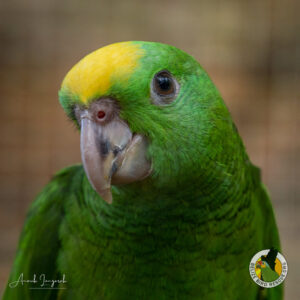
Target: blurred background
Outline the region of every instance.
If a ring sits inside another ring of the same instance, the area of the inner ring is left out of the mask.
[[[263,179],[271,194],[281,236],[283,251],[289,265],[289,273],[286,282],[286,300],[297,299],[300,276],[299,202],[300,188],[299,144],[300,30],[300,2],[295,0],[209,1],[189,0],[181,1],[173,0],[129,1],[37,0],[1,1],[0,2],[0,145],[0,296],[3,291],[15,253],[19,236],[29,204],[56,171],[63,167],[80,161],[79,135],[64,114],[58,102],[57,92],[64,75],[78,60],[91,51],[110,43],[127,40],[139,40],[156,41],[174,45],[193,55],[207,71],[222,94],[243,139],[252,161],[262,169]]]

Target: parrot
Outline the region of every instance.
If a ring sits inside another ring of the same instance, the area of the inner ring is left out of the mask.
[[[267,255],[265,256],[261,256],[261,259],[257,262],[257,266],[261,271],[261,278],[263,281],[270,282],[274,281],[279,278],[279,274],[275,271],[276,259],[278,252],[278,250],[271,248]]]
[[[173,46],[157,42],[137,41],[125,41],[105,46],[87,55],[71,68],[63,80],[58,95],[61,106],[80,134],[80,148],[82,164],[73,165],[58,171],[31,204],[24,225],[10,276],[4,294],[4,300],[17,299],[86,299],[121,300],[132,299],[160,300],[234,299],[257,300],[278,300],[283,298],[283,286],[264,289],[251,280],[249,264],[253,255],[263,249],[280,248],[279,234],[270,197],[262,181],[260,169],[252,164],[225,102],[209,76],[194,57]]]
[[[261,278],[263,281],[270,282],[274,281],[279,278],[279,274],[274,270],[272,270],[270,266],[267,262],[262,260],[262,261],[259,262],[259,264],[258,268],[261,268]]]

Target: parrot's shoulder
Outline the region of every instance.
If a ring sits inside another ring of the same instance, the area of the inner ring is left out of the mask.
[[[49,184],[58,183],[62,182],[66,180],[67,184],[71,182],[78,177],[78,178],[83,176],[84,174],[84,172],[82,164],[75,164],[70,166],[69,166],[62,169],[55,173],[50,182],[49,183]]]
[[[49,182],[42,190],[33,202],[28,212],[27,219],[31,218],[32,214],[38,214],[42,216],[43,211],[47,211],[51,207],[55,207],[57,208],[62,206],[64,199],[68,196],[69,192],[76,182],[82,178],[84,173],[82,165],[73,165],[62,169],[55,174]]]
[[[59,236],[59,229],[65,216],[64,205],[66,199],[70,193],[70,189],[74,186],[73,182],[82,178],[84,172],[81,165],[76,165],[63,169],[54,175],[48,184],[43,189],[32,203],[29,209],[19,242],[19,244],[13,268],[8,282],[15,282],[22,274],[28,278],[32,278],[44,273],[47,278],[57,278],[60,276],[56,266],[56,262],[57,256],[61,247],[61,242]],[[34,290],[29,283],[17,289],[7,288],[3,299],[56,299],[56,290],[49,290],[47,296],[43,290]]]
[[[247,158],[246,164],[247,168],[247,169],[251,177],[253,182],[257,185],[261,184],[261,169],[255,165]]]
[[[71,176],[76,174],[77,173],[81,173],[83,171],[83,167],[82,164],[78,163],[79,164],[70,165],[72,166],[65,167],[58,171],[56,173],[53,177],[53,179],[57,178],[61,176]]]

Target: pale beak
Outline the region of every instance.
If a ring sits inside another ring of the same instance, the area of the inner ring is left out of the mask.
[[[141,180],[147,177],[151,172],[151,162],[146,158],[147,150],[147,140],[143,135],[137,134],[132,134],[129,127],[126,122],[119,118],[119,114],[114,101],[110,99],[102,99],[90,105],[89,109],[81,111],[80,115],[81,123],[81,155],[84,168],[91,185],[106,202],[112,203],[111,184],[126,184]],[[101,111],[101,119],[99,116]]]

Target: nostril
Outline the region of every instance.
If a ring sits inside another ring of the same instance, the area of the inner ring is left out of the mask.
[[[106,114],[103,110],[99,110],[97,114],[98,119],[104,119],[106,115]]]

